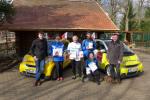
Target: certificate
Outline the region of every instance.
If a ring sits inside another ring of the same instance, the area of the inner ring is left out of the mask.
[[[79,51],[79,57],[81,58],[85,57],[83,55],[83,51]]]
[[[90,68],[87,67],[86,69],[86,73],[88,76],[91,72]]]
[[[53,51],[53,56],[55,56],[57,55],[55,54],[59,54],[56,56],[58,56],[62,56],[63,52],[63,49],[61,48],[54,48]]]
[[[97,68],[97,67],[96,63],[92,62],[88,64],[89,67],[92,72],[93,72],[98,69]]]
[[[77,51],[75,50],[70,50],[70,58],[74,59],[75,58],[77,57]]]
[[[92,49],[93,47],[93,43],[91,42],[90,41],[88,45],[89,49]]]

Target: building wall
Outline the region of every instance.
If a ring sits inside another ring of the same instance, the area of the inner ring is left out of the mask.
[[[31,45],[33,40],[36,39],[37,35],[36,33],[38,32],[36,32],[32,31],[34,32],[26,31],[18,31],[14,33],[16,33],[16,52],[18,56],[23,56],[29,52],[30,48]]]

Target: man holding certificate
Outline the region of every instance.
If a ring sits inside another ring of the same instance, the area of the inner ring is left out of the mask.
[[[54,41],[50,44],[49,45],[50,50],[50,54],[53,58],[53,60],[55,64],[57,72],[57,80],[60,81],[58,80],[63,80],[63,64],[64,58],[63,54],[64,50],[64,45],[60,40],[60,36],[57,35],[55,39],[55,41]]]
[[[89,53],[89,52],[93,52],[96,48],[96,44],[94,40],[93,42],[92,36],[90,32],[89,31],[86,35],[87,39],[83,40],[82,44],[82,48],[85,58],[87,58]]]
[[[81,58],[83,57],[81,49],[81,45],[78,41],[78,37],[77,36],[73,36],[72,40],[74,41],[70,43],[69,44],[67,49],[69,54],[69,59],[71,59],[72,71],[74,75],[72,78],[72,79],[76,79],[77,75],[76,76],[76,71],[78,71],[79,76],[81,79],[82,73],[81,68],[82,70],[81,65]]]

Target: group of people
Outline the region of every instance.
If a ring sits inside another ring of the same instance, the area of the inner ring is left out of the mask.
[[[92,36],[90,32],[87,32],[86,37],[81,44],[78,40],[78,36],[74,35],[72,38],[72,42],[69,43],[66,50],[65,49],[64,43],[61,40],[60,36],[58,35],[55,36],[55,40],[50,42],[47,42],[47,41],[44,37],[43,31],[38,33],[38,37],[37,39],[33,41],[31,48],[31,54],[33,55],[36,62],[36,80],[34,84],[34,86],[38,86],[41,85],[41,76],[44,70],[45,59],[47,56],[51,56],[53,58],[53,62],[55,63],[57,78],[58,81],[64,80],[63,74],[63,70],[64,52],[66,51],[68,56],[71,61],[71,63],[73,75],[72,79],[80,78],[84,83],[85,79],[89,79],[95,81],[99,86],[102,79],[101,77],[100,79],[100,68],[99,63],[95,55],[94,50],[96,50],[96,43],[92,38]],[[122,51],[123,46],[122,42],[119,41],[118,36],[119,35],[118,33],[114,33],[112,37],[112,42],[110,42],[108,46],[107,57],[109,61],[110,65],[110,76],[107,76],[119,82],[121,81],[120,74],[120,70],[119,70],[122,59],[123,49]],[[114,67],[116,67],[116,71],[115,72]]]

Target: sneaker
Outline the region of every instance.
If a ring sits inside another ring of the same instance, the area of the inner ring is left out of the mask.
[[[61,80],[64,80],[64,78],[62,77],[58,78]]]
[[[43,82],[44,81],[39,81],[38,84],[39,87]]]
[[[100,81],[97,81],[97,85],[100,85]]]
[[[74,76],[71,78],[75,80],[76,78],[76,76]]]
[[[60,81],[60,78],[57,78],[57,81]]]
[[[34,85],[32,86],[36,86],[34,87],[38,86],[39,81],[35,81]]]
[[[100,82],[104,81],[104,78],[100,78]]]
[[[116,83],[120,84],[122,82],[120,81],[122,80],[118,79],[117,78]]]
[[[78,77],[79,80],[82,80],[82,77]]]

